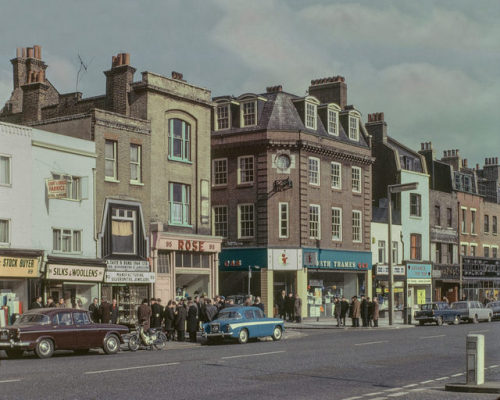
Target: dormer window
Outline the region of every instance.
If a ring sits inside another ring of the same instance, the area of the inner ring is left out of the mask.
[[[311,129],[316,130],[317,112],[317,106],[308,102],[306,102],[306,106],[305,111],[306,111],[305,120],[305,127]]]
[[[216,129],[219,130],[224,129],[228,129],[230,125],[229,114],[230,116],[229,109],[229,104],[227,104],[223,105],[217,106],[217,119],[216,121],[217,125]]]
[[[243,127],[256,125],[257,123],[257,101],[251,101],[243,103],[242,102],[241,109],[242,125]]]
[[[356,141],[359,141],[359,118],[355,116],[349,115],[349,139]]]
[[[339,134],[339,128],[338,130],[339,123],[338,116],[338,112],[334,110],[328,110],[328,133],[331,135],[338,136]]]

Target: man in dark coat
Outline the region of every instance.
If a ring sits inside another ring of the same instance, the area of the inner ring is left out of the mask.
[[[302,322],[302,316],[301,318],[302,312],[302,301],[298,294],[296,294],[294,300],[294,314],[295,322],[300,323]]]
[[[337,327],[341,327],[341,323],[342,305],[340,300],[337,296],[334,300],[334,315],[337,321]]]
[[[366,299],[364,295],[362,295],[361,298],[361,303],[360,308],[361,306],[360,314],[361,312],[362,326],[364,327],[368,327],[369,307],[368,301]]]
[[[192,342],[196,343],[197,339],[196,338],[198,327],[198,311],[197,307],[195,303],[191,301],[188,302],[187,325],[187,330],[189,333],[189,338],[190,342]]]
[[[151,308],[152,312],[151,323],[151,327],[154,328],[160,328],[162,324],[163,314],[163,307],[159,304],[158,300],[162,301],[159,299],[152,299]]]
[[[101,322],[106,324],[111,322],[111,304],[107,302],[108,301],[104,298],[103,297],[100,308],[100,312]]]
[[[175,314],[175,310],[176,306],[175,301],[169,301],[167,305],[164,310],[164,324],[167,337],[168,341],[174,340],[175,332],[174,326]]]
[[[342,297],[341,304],[341,322],[344,327],[345,327],[346,323],[346,316],[349,310],[349,304],[345,297]]]
[[[187,315],[187,311],[186,308],[182,302],[177,306],[176,310],[174,322],[175,330],[177,331],[177,335],[178,341],[183,342],[185,339],[185,327]]]
[[[92,321],[95,323],[99,323],[100,321],[100,309],[98,301],[98,298],[94,298],[93,301],[93,303],[89,306],[89,310],[91,315]]]
[[[47,299],[47,303],[45,307],[50,308],[55,308],[56,306],[56,305],[52,297],[50,295]]]
[[[218,312],[217,307],[212,304],[211,299],[207,299],[206,302],[205,312],[207,320],[207,322],[209,322],[213,320],[217,314]]]
[[[41,296],[37,296],[34,301],[31,305],[30,309],[32,309],[43,308],[42,299],[42,297]]]
[[[284,321],[286,318],[286,294],[285,290],[282,290],[280,294],[278,296],[276,300],[276,306],[278,311],[279,317],[283,319]]]
[[[294,309],[295,299],[293,295],[294,294],[290,292],[287,297],[285,303],[286,312],[288,321],[292,322],[293,320],[294,322]]]
[[[253,306],[260,308],[264,314],[264,309],[265,309],[264,305],[261,301],[261,298],[258,296],[256,296],[255,299]]]
[[[110,314],[111,312],[111,323],[113,324],[117,324],[118,322],[119,314],[119,310],[116,299],[113,299],[112,302],[111,309]]]
[[[353,327],[359,327],[359,319],[361,315],[361,306],[359,301],[357,298],[357,296],[353,296],[351,306],[350,314],[352,319]]]
[[[144,299],[141,305],[138,307],[137,314],[139,324],[141,324],[146,331],[149,330],[150,326],[150,321],[151,315],[152,313],[151,308],[148,304],[148,300]]]

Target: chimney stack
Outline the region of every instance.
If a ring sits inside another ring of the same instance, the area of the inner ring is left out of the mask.
[[[181,81],[186,82],[183,78],[183,74],[179,72],[173,71],[172,71],[171,75],[172,79]]]
[[[103,72],[106,76],[106,108],[109,110],[126,115],[130,115],[130,107],[128,95],[130,89],[130,85],[133,81],[133,77],[136,69],[130,66],[130,53],[118,53],[116,56],[112,56],[112,65],[110,70]]]
[[[368,121],[365,125],[366,130],[372,137],[374,141],[379,142],[387,142],[387,124],[384,119],[384,112],[378,112],[376,113],[368,114]]]
[[[275,93],[282,92],[282,85],[278,85],[274,86],[266,87],[266,93]]]
[[[341,76],[333,76],[331,77],[311,80],[311,84],[309,87],[309,95],[316,97],[322,103],[335,103],[340,106],[341,109],[344,109],[347,103],[347,86],[345,82],[345,78]]]
[[[441,161],[451,165],[455,171],[460,171],[460,170],[463,166],[459,153],[459,149],[454,149],[450,150],[447,150],[443,151],[443,157]]]

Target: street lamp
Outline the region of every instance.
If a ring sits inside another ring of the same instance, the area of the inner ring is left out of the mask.
[[[250,297],[251,293],[251,288],[250,286],[252,274],[252,267],[251,265],[248,265],[248,294]],[[253,266],[256,269],[260,269],[260,267],[256,265]]]
[[[389,325],[393,325],[394,303],[394,295],[393,288],[394,284],[392,262],[393,264],[392,255],[392,215],[391,194],[396,193],[400,193],[406,191],[416,190],[418,186],[418,182],[413,182],[411,183],[388,185],[387,189],[388,209],[388,246],[389,252],[388,256],[389,288]]]

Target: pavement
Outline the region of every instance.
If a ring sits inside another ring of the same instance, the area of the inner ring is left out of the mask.
[[[485,380],[500,383],[500,322],[490,323],[416,327],[412,329],[319,329],[289,330],[282,341],[254,341],[245,345],[230,343],[210,346],[197,344],[169,342],[165,351],[123,351],[108,357],[100,350],[91,351],[88,355],[75,355],[71,352],[57,352],[52,359],[40,360],[28,353],[21,359],[7,360],[0,351],[0,400],[35,399],[79,399],[172,398],[177,400],[201,398],[251,400],[283,399],[384,400],[398,399],[425,400],[434,399],[495,400],[499,395],[445,392],[444,384],[465,382],[465,336],[470,333],[484,334],[486,350],[485,365]]]
[[[301,323],[293,322],[285,322],[285,328],[288,329],[359,329],[367,329],[365,328],[356,328],[352,327],[351,320],[346,317],[346,326],[337,327],[337,321],[335,318],[322,317],[320,318],[303,318]],[[372,327],[368,329],[376,329],[380,328],[389,329],[398,329],[411,328],[415,327],[415,324],[405,324],[402,318],[394,318],[392,326],[389,322],[388,318],[380,318],[378,321],[378,328]]]

